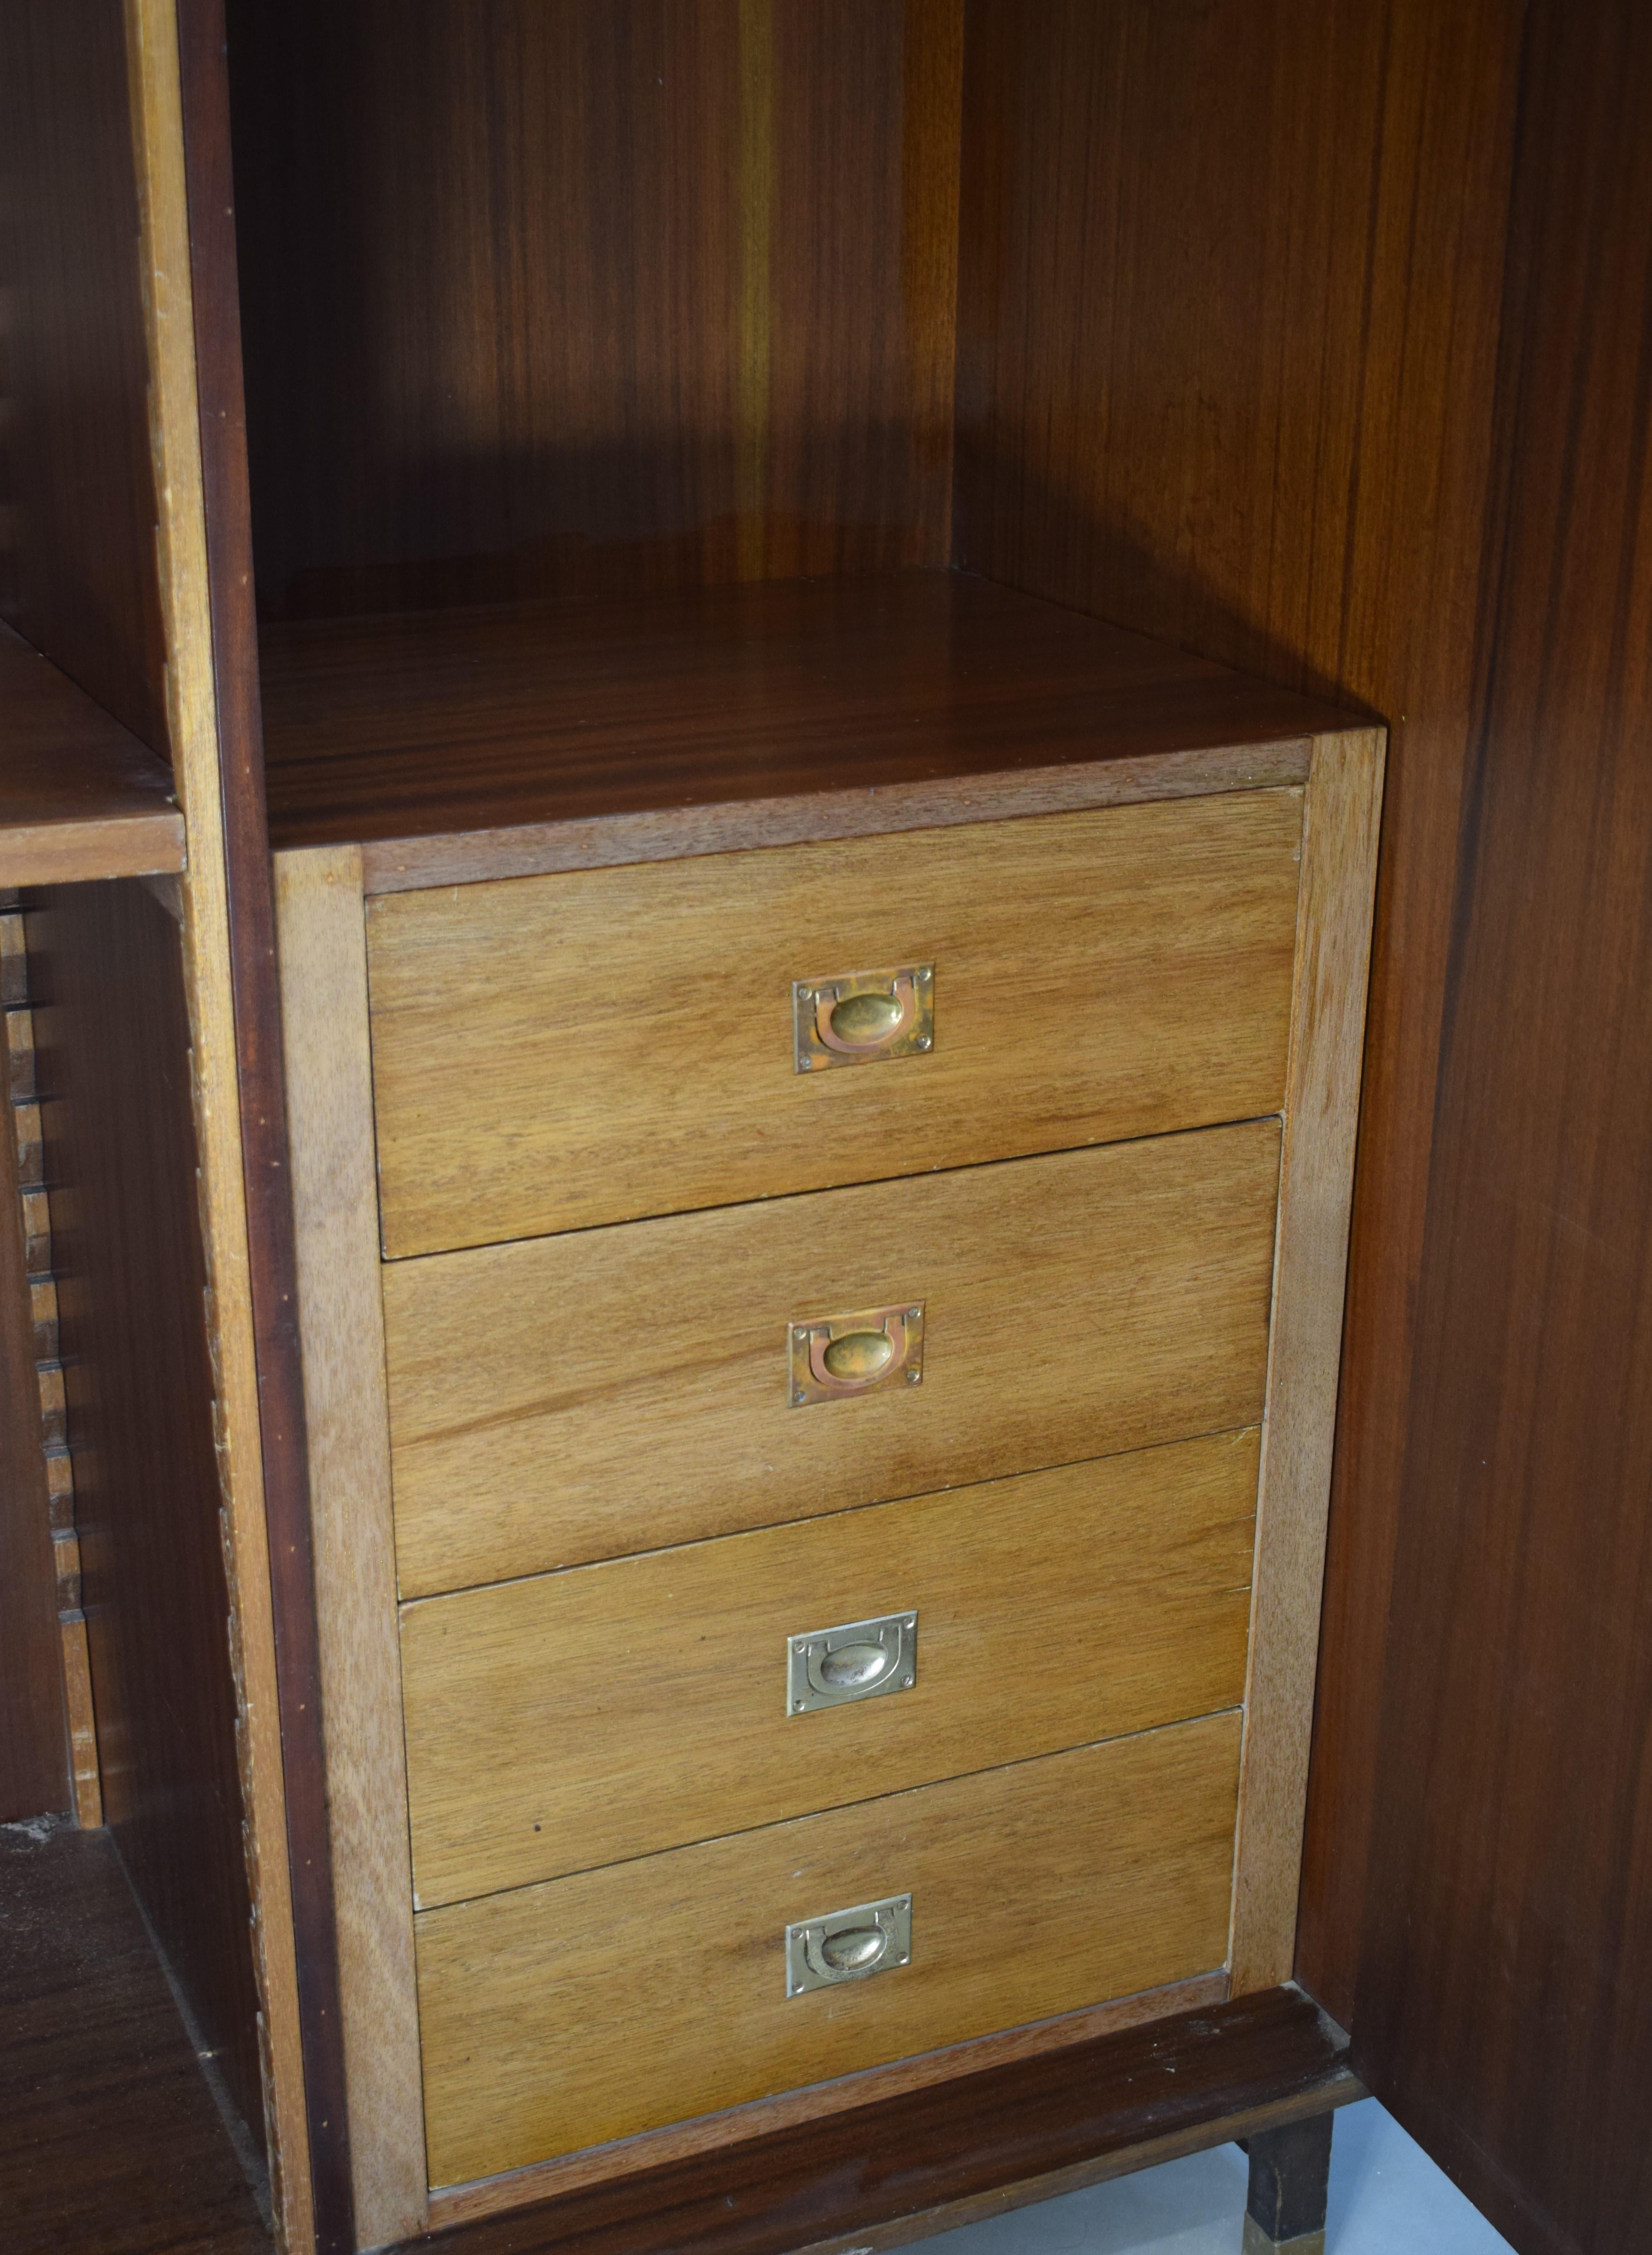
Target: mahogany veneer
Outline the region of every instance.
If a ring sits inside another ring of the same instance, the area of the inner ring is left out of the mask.
[[[202,2073],[109,1835],[40,1824],[0,1833],[0,2214],[9,2255],[269,2255],[273,2244]]]
[[[487,839],[400,854],[371,852],[378,842],[789,799],[816,810],[789,834],[840,834],[842,813],[819,801],[913,783],[1044,773],[1067,764],[1116,762],[1119,797],[1208,787],[1186,755],[1239,751],[1233,782],[1302,781],[1310,736],[1349,727],[1350,714],[988,580],[948,570],[885,577],[757,584],[604,603],[533,603],[265,627],[259,654],[271,843],[276,849],[347,841],[368,847],[369,890],[442,882],[462,850],[468,873],[510,874],[482,854],[524,848]],[[711,844],[780,842],[753,817]],[[1127,772],[1175,752],[1181,783]],[[869,827],[904,827],[880,805]],[[576,863],[616,857],[586,847]]]
[[[184,824],[174,800],[170,772],[152,752],[11,629],[0,624],[0,886],[18,886],[180,870],[184,866]]]

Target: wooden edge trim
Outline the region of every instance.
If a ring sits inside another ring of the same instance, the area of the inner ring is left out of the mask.
[[[1335,1422],[1386,734],[1370,729],[1317,738],[1304,804],[1302,870],[1287,1085],[1238,1818],[1230,1969],[1235,1998],[1288,1980],[1293,1963]]]
[[[1124,2146],[1088,2161],[933,2208],[882,2226],[832,2237],[796,2251],[796,2255],[876,2255],[980,2221],[1044,2202],[1166,2162],[1334,2110],[1370,2095],[1349,2068],[1340,2067],[1309,2090],[1209,2118],[1202,2123]]]
[[[133,814],[9,825],[0,822],[0,886],[18,887],[179,873],[185,868],[185,825],[181,814],[165,810]]]
[[[255,1329],[230,922],[228,839],[208,559],[179,22],[175,0],[124,0],[156,487],[159,579],[165,639],[168,734],[189,860],[180,890],[211,1361],[239,1752],[264,2085],[265,2134],[278,2238],[291,2255],[308,2255],[315,2242],[306,2085],[288,1830],[282,1692],[264,1474],[264,1431]]]
[[[77,1609],[60,1615],[75,1821],[80,1830],[101,1829],[103,1821],[100,1759],[95,1721],[87,1626],[84,1612]]]
[[[278,856],[275,888],[310,1489],[355,2230],[362,2245],[376,2246],[425,2228],[426,2174],[413,1933],[413,1897],[404,1739],[369,1026],[365,918],[359,849],[342,846]]]
[[[325,1755],[284,1072],[265,780],[242,354],[224,0],[174,0],[183,111],[186,207],[198,412],[194,428],[205,505],[205,549],[223,814],[229,958],[237,1052],[250,1310],[262,1416],[262,1465],[286,1797],[286,1853],[298,1991],[312,2241],[319,2255],[349,2255],[356,2247]]]
[[[1268,2127],[1327,2111],[1366,2094],[1348,2068],[1348,2038],[1307,1995],[1283,1985],[1249,1998],[1164,2018],[899,2096],[866,2096],[827,2138],[805,2123],[560,2195],[513,2213],[450,2223],[404,2247],[438,2255],[832,2255],[884,2248]]]
[[[1046,2055],[1096,2037],[1225,2002],[1229,1990],[1226,1973],[1213,1972],[1010,2031],[998,2033],[766,2099],[464,2186],[432,2191],[428,2219],[432,2230],[528,2205],[533,2202],[724,2148],[769,2132],[793,2128],[986,2069]]]
[[[1207,749],[811,795],[610,815],[585,819],[368,843],[362,847],[363,884],[369,895],[836,839],[881,834],[1234,790],[1303,783],[1311,771],[1311,745],[1304,738],[1259,745]]]

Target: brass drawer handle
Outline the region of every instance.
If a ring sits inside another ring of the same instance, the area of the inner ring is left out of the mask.
[[[897,1384],[916,1385],[921,1381],[924,1334],[924,1303],[920,1302],[792,1323],[789,1328],[789,1358],[791,1407],[859,1396]]]
[[[797,982],[793,985],[795,1070],[801,1072],[826,1066],[861,1064],[926,1053],[933,1045],[933,965],[917,965]]]
[[[889,1048],[910,1029],[917,1016],[917,980],[912,973],[896,973],[889,996],[875,991],[855,992],[839,999],[829,990],[816,996],[816,1034],[822,1044],[840,1054],[859,1055]]]
[[[911,1952],[911,1897],[910,1893],[860,1905],[788,1926],[785,1931],[786,1994],[790,1997],[868,1977],[910,1963]]]
[[[917,1612],[906,1612],[792,1636],[788,1640],[788,1712],[799,1714],[880,1697],[914,1687],[916,1675]]]

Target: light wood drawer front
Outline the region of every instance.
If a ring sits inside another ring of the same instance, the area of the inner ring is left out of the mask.
[[[1227,1949],[1241,1718],[1228,1713],[421,1914],[416,1922],[428,2150],[432,2183],[461,2181],[1220,1968]],[[783,1938],[786,1925],[909,1892],[913,1899],[911,1962],[869,1978],[787,1998]]]
[[[1255,1429],[412,1605],[403,1612],[403,1668],[415,1879],[423,1906],[520,1885],[1237,1705],[1243,1695],[1259,1445]],[[789,1636],[915,1608],[918,1615],[917,1678],[911,1689],[793,1717],[785,1707]]]
[[[1280,1107],[1286,1055],[1301,815],[1301,792],[1277,789],[991,825],[384,896],[368,904],[371,1021],[384,1249],[401,1256],[1255,1116]],[[931,962],[935,967],[935,1046],[929,1055],[798,1074],[794,1069],[791,982]]]
[[[1279,1147],[1278,1122],[1266,1121],[395,1264],[383,1270],[397,1560],[403,1596],[427,1595],[1248,1424],[1262,1415]],[[921,1299],[926,1307],[923,1382],[798,1408],[789,1403],[788,1322]]]

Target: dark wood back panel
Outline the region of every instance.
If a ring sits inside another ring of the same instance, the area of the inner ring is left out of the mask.
[[[0,283],[7,295],[7,319],[0,332],[0,615],[155,751],[166,756],[163,665],[135,191],[121,0],[5,0],[0,10],[0,141],[6,178],[0,202]]]
[[[266,612],[286,616],[569,592],[593,594],[943,561],[948,536],[960,0],[492,0],[482,9],[438,0],[233,0],[228,11],[250,458],[260,594]]]
[[[1397,2108],[1521,2250],[1598,2254],[1648,2244],[1652,2213],[1652,15],[1635,0],[1530,6],[1513,208],[1482,657],[1438,1097],[1398,1549],[1357,2041]]]
[[[1652,92],[1652,19],[1631,0],[1424,6],[1142,0],[1101,10],[974,0],[970,15],[960,331],[958,554],[974,566],[1292,683],[1359,695],[1394,723],[1299,1964],[1310,1986],[1353,2020],[1355,2065],[1522,2250],[1611,2250],[1644,2239],[1652,2182],[1644,2125],[1652,2107],[1652,1808],[1643,1753],[1652,1714],[1648,1258],[1652,1241],[1652,155],[1639,123]]]
[[[1473,629],[1485,512],[1521,11],[1515,0],[1470,0],[1447,10],[1395,0],[972,0],[968,25],[958,395],[958,556],[974,567],[1277,680],[1357,699],[1388,718],[1391,732],[1300,1966],[1312,1989],[1343,2019],[1353,2011],[1389,1572],[1408,1408],[1412,1306],[1421,1265],[1434,1080],[1473,685]]]
[[[249,1900],[244,1865],[207,1337],[186,1022],[179,924],[140,881],[52,888],[26,919],[75,1502],[106,1819],[174,1974],[254,2137],[264,2129]]]

